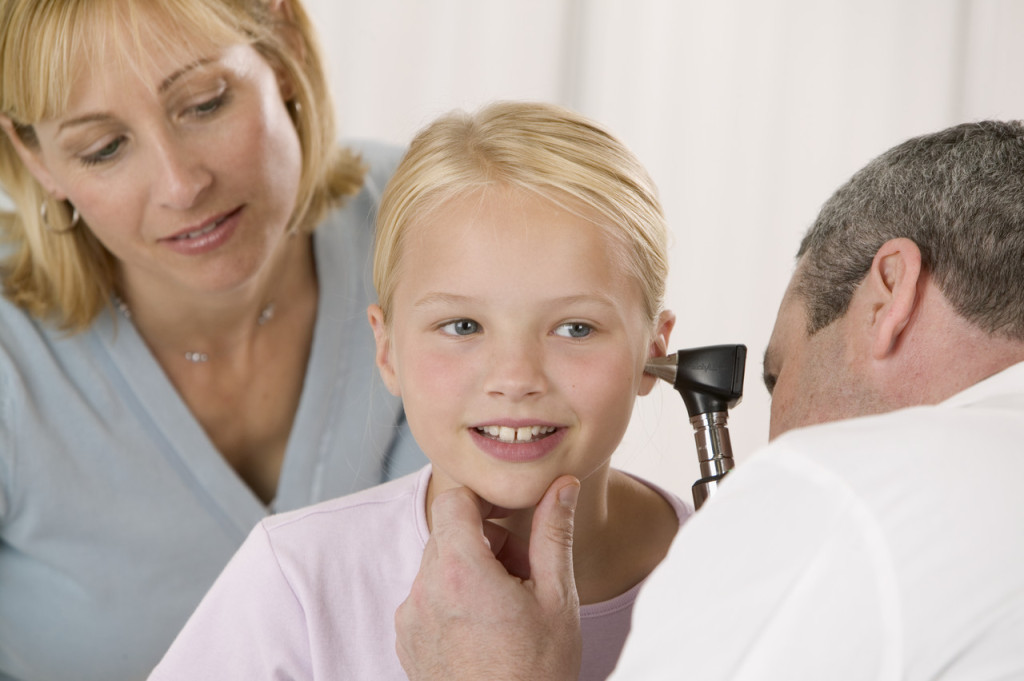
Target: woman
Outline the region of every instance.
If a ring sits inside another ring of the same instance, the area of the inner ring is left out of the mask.
[[[120,679],[144,678],[252,526],[267,514],[347,493],[417,468],[424,460],[406,431],[401,409],[374,376],[373,339],[362,318],[372,295],[368,263],[377,198],[399,154],[380,147],[341,150],[334,145],[333,119],[312,27],[298,0],[63,0],[0,0],[0,182],[17,209],[4,218],[3,300],[0,310],[0,679]]]

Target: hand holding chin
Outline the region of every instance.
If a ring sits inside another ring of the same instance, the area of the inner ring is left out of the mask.
[[[535,511],[529,546],[486,518],[500,517],[502,512],[462,487],[439,494],[432,507],[432,532],[409,596],[396,612],[397,652],[405,671],[413,681],[476,679],[486,678],[507,681],[543,679],[558,681],[577,679],[581,653],[578,602],[572,566],[573,517],[580,484],[570,476],[563,476],[553,481]]]

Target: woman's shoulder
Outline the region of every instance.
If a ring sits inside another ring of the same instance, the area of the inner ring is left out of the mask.
[[[347,139],[342,141],[342,145],[356,154],[360,158],[367,168],[367,173],[364,180],[363,192],[368,194],[374,199],[374,203],[378,202],[388,181],[405,153],[405,147],[377,140],[365,139]]]
[[[24,309],[5,296],[0,296],[0,356],[8,358],[19,364],[29,359],[30,355],[40,350],[40,344],[48,345],[58,331],[50,325],[34,318]]]
[[[377,209],[385,187],[404,153],[404,148],[372,140],[351,140],[342,142],[341,145],[357,156],[367,169],[360,191],[341,202],[330,211],[316,231],[342,232],[353,229],[359,232],[372,232]]]

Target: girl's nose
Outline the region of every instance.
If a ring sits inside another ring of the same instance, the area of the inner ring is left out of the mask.
[[[488,366],[485,386],[488,394],[514,400],[519,400],[543,394],[548,390],[548,382],[545,370],[542,349],[535,344],[519,343],[514,346],[510,344],[503,344],[502,348],[492,356]]]

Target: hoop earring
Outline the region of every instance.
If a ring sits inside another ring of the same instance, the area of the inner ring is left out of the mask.
[[[48,218],[47,201],[43,201],[40,205],[40,216],[43,226],[50,232],[56,234],[65,234],[74,230],[78,225],[80,221],[80,214],[77,208],[69,203],[72,208],[72,216],[69,224],[62,229],[55,229],[49,222]]]
[[[295,127],[298,129],[301,125],[302,103],[296,98],[286,100],[285,104],[286,110]]]

